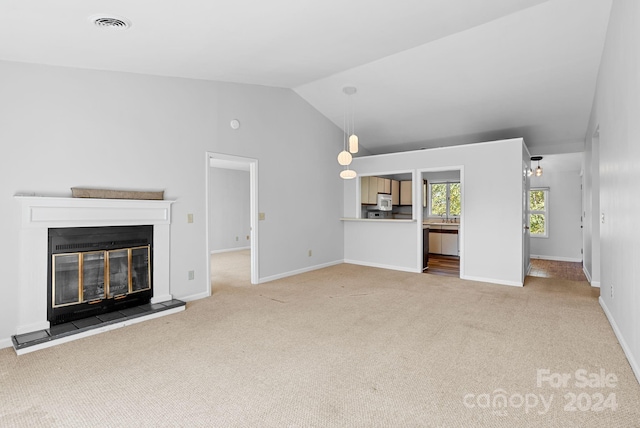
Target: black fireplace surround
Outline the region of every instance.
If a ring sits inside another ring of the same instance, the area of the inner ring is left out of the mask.
[[[153,295],[153,225],[148,225],[134,226],[83,227],[67,228],[50,228],[48,232],[48,306],[47,318],[52,326],[148,303]]]

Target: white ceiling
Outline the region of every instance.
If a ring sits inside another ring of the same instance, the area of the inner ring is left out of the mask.
[[[0,0],[0,59],[4,60],[255,84],[291,88],[336,124],[342,127],[345,98],[341,89],[346,85],[356,86],[359,92],[354,96],[357,130],[362,144],[371,154],[523,136],[533,155],[579,151],[584,140],[612,0],[348,0],[305,1],[301,0],[185,0],[178,2],[115,0],[30,0]],[[127,18],[134,24],[127,30],[97,28],[87,18],[97,14],[113,14]]]

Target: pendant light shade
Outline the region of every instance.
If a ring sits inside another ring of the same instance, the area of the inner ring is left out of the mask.
[[[339,164],[343,166],[347,166],[351,164],[353,158],[352,153],[357,153],[359,149],[359,144],[358,137],[355,133],[355,130],[353,108],[351,101],[351,96],[357,93],[357,88],[350,86],[343,87],[343,92],[347,97],[347,102],[345,103],[345,107],[343,129],[343,151],[340,152],[337,158]],[[340,177],[344,179],[351,179],[356,177],[358,173],[348,168],[340,172]]]
[[[352,134],[349,138],[349,152],[353,153],[357,153],[358,151],[358,136],[354,134]]]
[[[355,171],[354,170],[346,169],[340,172],[340,177],[344,179],[352,179],[356,177],[357,175]]]
[[[533,161],[537,161],[538,163],[538,165],[534,172],[536,177],[539,177],[543,175],[543,169],[541,168],[539,162],[544,158],[541,156],[535,156],[531,157],[532,162]]]
[[[337,158],[340,165],[345,166],[349,165],[352,161],[352,156],[350,152],[349,154],[349,151],[344,150],[339,153],[339,154]]]

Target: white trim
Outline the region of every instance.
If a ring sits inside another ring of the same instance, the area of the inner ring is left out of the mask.
[[[590,273],[583,264],[582,269],[588,281],[592,287],[596,288],[600,288],[600,281],[592,281],[592,278]]]
[[[12,340],[10,339],[0,339],[0,349],[9,348],[13,346]]]
[[[463,279],[465,272],[465,246],[464,241],[465,222],[464,218],[465,206],[465,169],[464,165],[451,165],[446,166],[418,169],[417,172],[420,182],[419,189],[421,191],[424,173],[434,172],[459,171],[459,179],[461,196],[460,201],[460,214],[458,217],[458,253],[460,262],[459,265],[459,277]],[[422,228],[424,220],[423,215],[423,208],[422,204],[414,204],[414,209],[417,209],[417,215],[414,216],[418,221],[418,228],[417,232],[419,237],[418,241],[418,261],[417,259],[418,272],[422,272],[423,258],[423,235]],[[422,197],[422,191],[418,197]]]
[[[135,225],[153,225],[153,298],[157,301],[171,300],[170,267],[171,206],[175,201],[165,200],[98,199],[15,195],[15,199],[21,203],[22,226],[20,230],[20,262],[19,266],[20,278],[18,297],[18,323],[16,335],[49,328],[47,317],[47,257],[32,257],[33,254],[47,254],[48,238],[48,229],[56,227],[89,227]]]
[[[210,254],[216,254],[223,253],[240,251],[245,250],[250,250],[251,248],[251,246],[246,246],[248,247],[244,247],[232,248],[228,249],[214,250],[210,251]]]
[[[171,294],[166,294],[164,295],[157,295],[159,296],[154,295],[150,300],[150,303],[155,304],[170,301],[174,298],[173,297]]]
[[[536,255],[530,255],[530,258],[534,259],[549,260],[554,261],[575,262],[581,262],[584,261],[580,258],[562,257],[558,256]]]
[[[259,269],[259,235],[258,230],[259,226],[258,217],[258,160],[256,159],[224,154],[213,152],[206,152],[205,195],[205,216],[206,220],[205,225],[206,247],[207,284],[206,297],[211,295],[211,263],[210,256],[212,253],[210,249],[209,229],[210,217],[210,172],[212,167],[235,169],[244,169],[246,166],[249,171],[250,175],[250,246],[251,254],[250,258],[251,264],[251,283],[256,284],[260,283]],[[222,161],[217,166],[215,160]]]
[[[412,273],[421,273],[423,269],[417,270],[414,268],[401,267],[392,265],[388,265],[354,260],[344,259],[344,263],[357,265],[371,267],[384,269]]]
[[[518,287],[522,287],[525,285],[520,282],[500,280],[490,278],[486,278],[471,276],[466,276],[461,275],[460,278],[461,279],[489,283],[494,284],[512,286]]]
[[[605,302],[602,297],[599,297],[599,302],[605,314],[624,353],[633,371],[637,381],[640,383],[640,365],[635,359],[625,339],[617,325],[614,318],[607,307]]]
[[[187,302],[193,301],[205,298],[210,297],[210,292],[203,292],[195,294],[184,297],[181,297],[178,299]]]
[[[28,353],[62,344],[109,331],[152,319],[180,312],[185,310],[185,306],[184,305],[173,308],[147,315],[127,320],[90,330],[84,332],[63,337],[24,348],[15,350],[17,355],[23,355]]]
[[[259,282],[260,284],[300,274],[312,271],[317,270],[336,265],[343,263],[343,260],[338,260],[326,263],[312,266],[296,270],[283,273],[261,278]]]

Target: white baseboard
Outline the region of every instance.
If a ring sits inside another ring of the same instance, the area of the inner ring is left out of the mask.
[[[345,263],[364,266],[371,267],[379,268],[398,271],[413,273],[420,273],[423,271],[412,268],[398,266],[375,263],[366,262],[354,260],[345,259],[344,262]]]
[[[530,258],[534,259],[545,260],[552,260],[558,262],[569,262],[582,263],[582,259],[580,258],[570,257],[548,256],[543,256],[536,254],[531,254]]]
[[[521,282],[509,281],[501,280],[490,278],[475,277],[473,276],[461,275],[460,278],[466,280],[481,282],[489,283],[494,284],[511,286],[518,287],[523,287],[524,284]]]
[[[583,266],[583,272],[591,286],[595,288],[600,288],[600,282],[598,281],[593,281],[589,271],[588,271],[584,265]]]
[[[210,297],[210,293],[208,293],[207,291],[195,294],[184,297],[179,297],[178,299],[183,301],[188,302],[201,299],[204,298]]]
[[[340,264],[342,264],[344,260],[339,260],[321,264],[312,266],[296,270],[274,275],[266,277],[259,278],[258,283],[260,284],[300,274],[324,268]]]
[[[634,357],[625,339],[617,325],[605,302],[601,296],[599,302],[613,330],[615,335],[619,342],[637,380],[640,384],[640,366]]]
[[[249,250],[252,248],[249,246],[245,247],[243,247],[233,248],[228,249],[214,250],[210,251],[210,254],[215,254],[222,253],[240,251],[245,250]]]
[[[172,300],[173,298],[171,294],[166,294],[168,295],[156,296],[155,296],[150,299],[150,303],[154,304],[159,303],[160,303]]]
[[[560,257],[556,256],[538,255],[530,255],[530,258],[534,259],[538,259],[555,261],[576,262],[582,262],[582,259],[580,258]]]
[[[0,339],[0,349],[8,348],[13,346],[12,340],[9,338],[7,339]]]

